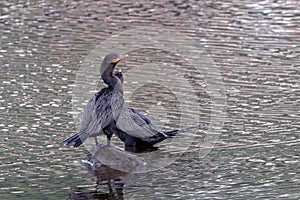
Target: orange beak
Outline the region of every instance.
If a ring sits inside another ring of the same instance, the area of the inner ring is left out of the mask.
[[[112,63],[117,63],[121,60],[128,57],[128,56],[126,53],[125,55],[121,55],[118,57],[112,60]]]

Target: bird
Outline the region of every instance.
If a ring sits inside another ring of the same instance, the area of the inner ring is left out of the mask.
[[[78,132],[71,136],[66,138],[61,142],[64,144],[69,145],[73,144],[74,147],[78,147],[89,137],[94,137],[95,139],[96,145],[98,145],[97,137],[103,133],[107,136],[107,145],[110,146],[110,141],[112,134],[106,131],[106,128],[117,119],[122,109],[124,101],[123,96],[123,90],[121,80],[114,74],[114,70],[116,66],[120,61],[128,56],[116,53],[110,53],[105,56],[101,65],[100,70],[101,77],[105,84],[109,85],[98,92],[94,94],[85,107],[79,130]]]
[[[118,124],[116,120],[105,129],[110,134],[116,135],[119,139],[125,143],[125,148],[144,149],[153,149],[155,144],[156,144],[174,136],[180,131],[179,129],[168,131],[164,131],[155,125],[149,117],[140,112],[135,109],[124,107],[121,113],[126,113],[128,119],[130,115],[130,117],[136,125],[135,125],[130,129],[128,129],[128,126],[123,127],[118,126]],[[114,73],[120,80],[123,85],[124,78],[121,71]],[[135,127],[137,126],[141,129]],[[137,129],[137,131],[133,130]],[[134,134],[131,132],[135,132]]]
[[[114,122],[110,125],[108,126],[106,130],[108,133],[116,135],[119,139],[125,143],[125,147],[127,148],[146,149],[150,149],[154,148],[154,145],[158,143],[163,141],[168,138],[171,138],[177,134],[179,130],[178,129],[169,131],[163,131],[154,124],[149,117],[134,109],[130,108],[128,108],[128,112],[132,117],[135,122],[139,123],[139,126],[143,127],[147,126],[147,128],[156,133],[155,135],[148,137],[144,137],[134,136],[130,135],[130,131],[129,133],[124,131],[118,127],[116,122]]]

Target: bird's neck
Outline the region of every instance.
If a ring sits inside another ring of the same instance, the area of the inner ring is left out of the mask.
[[[110,87],[114,89],[121,89],[122,87],[121,81],[118,77],[114,75],[113,70],[114,72],[115,65],[110,65],[112,66],[109,66],[105,69],[104,70],[101,74],[101,78],[103,79],[104,83],[105,83]]]

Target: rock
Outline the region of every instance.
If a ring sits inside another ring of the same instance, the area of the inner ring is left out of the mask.
[[[87,161],[92,162],[95,168],[105,165],[106,166],[122,172],[126,172],[130,173],[148,171],[146,170],[150,167],[149,163],[147,163],[143,157],[140,157],[129,152],[125,151],[124,151],[113,146],[102,145],[98,145],[93,147],[90,152],[91,152],[91,158]]]

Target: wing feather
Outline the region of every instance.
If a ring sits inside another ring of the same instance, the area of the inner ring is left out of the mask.
[[[82,121],[81,119],[80,131],[89,134],[89,136],[95,135],[99,135],[102,129],[112,123],[119,114],[120,111],[123,104],[123,97],[121,93],[114,92],[114,91],[108,88],[104,88],[99,92],[94,95],[88,102],[84,111]]]
[[[164,135],[163,131],[152,123],[152,121],[148,117],[137,111],[133,109],[129,109],[125,107],[123,107],[122,111],[119,116],[117,123],[117,127],[121,130],[129,135],[139,138],[144,138],[151,137],[159,133]]]

